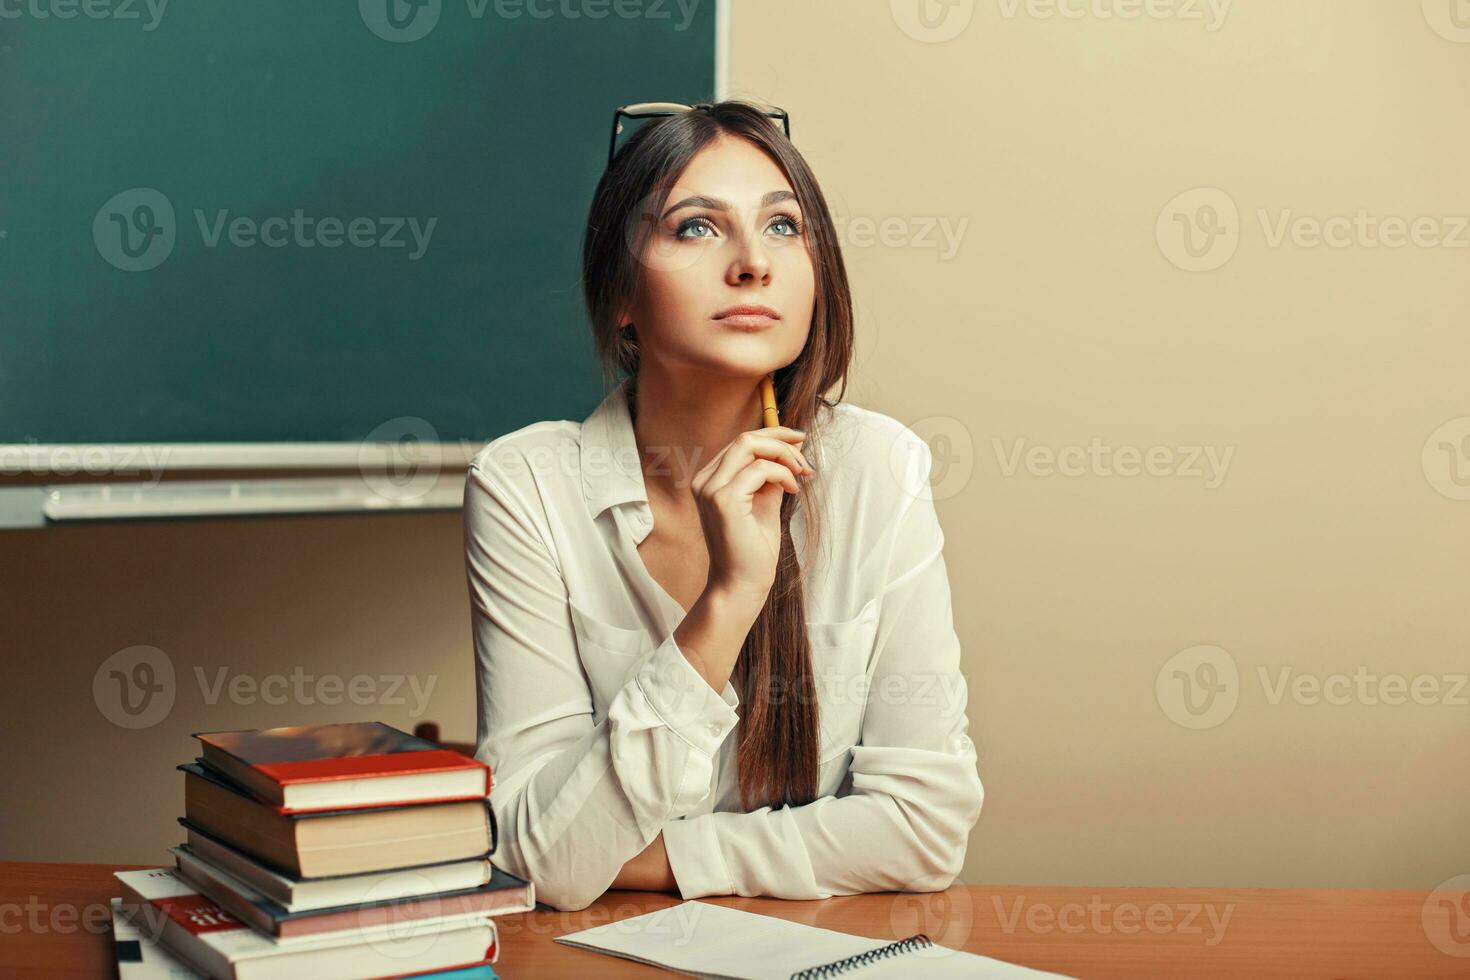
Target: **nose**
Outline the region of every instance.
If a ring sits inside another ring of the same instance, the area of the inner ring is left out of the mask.
[[[732,286],[752,281],[769,282],[771,265],[767,247],[759,233],[750,229],[745,229],[738,239],[735,250],[727,275],[727,280]]]

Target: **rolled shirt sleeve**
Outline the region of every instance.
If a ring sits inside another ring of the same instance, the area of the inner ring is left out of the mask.
[[[670,820],[662,830],[671,866],[683,899],[727,894],[809,900],[876,891],[937,891],[951,885],[963,865],[969,835],[984,802],[976,749],[968,735],[967,684],[960,670],[960,646],[953,624],[950,588],[942,551],[944,542],[928,487],[931,455],[924,441],[906,430],[915,460],[888,553],[887,573],[859,743],[852,750],[850,795],[820,798],[804,806],[760,809],[748,813],[716,812]]]
[[[594,726],[591,693],[580,666],[564,577],[534,509],[511,482],[475,462],[468,470],[464,500],[464,530],[478,698],[476,757],[493,769],[491,800],[500,831],[493,863],[536,884],[537,898],[560,910],[583,909],[607,889],[627,861],[641,853],[668,823],[701,802],[710,792],[716,754],[738,721],[739,698],[730,683],[716,693],[669,637],[643,662],[609,704],[605,717]]]

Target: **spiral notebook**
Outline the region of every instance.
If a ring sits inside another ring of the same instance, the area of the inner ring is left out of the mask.
[[[959,978],[978,980],[1037,980],[1062,976],[934,944],[924,933],[893,941],[873,939],[694,900],[555,938],[558,943],[635,960],[684,974],[715,980],[820,980],[831,977],[858,980],[898,977],[922,977],[928,980]]]

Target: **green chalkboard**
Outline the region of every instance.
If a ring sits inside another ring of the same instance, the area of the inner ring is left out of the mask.
[[[487,439],[541,418],[579,418],[601,399],[600,377],[581,304],[578,257],[588,202],[605,162],[613,109],[638,100],[709,101],[714,91],[715,4],[671,0],[24,0],[0,17],[0,443],[354,442],[400,416],[424,419],[442,441]]]

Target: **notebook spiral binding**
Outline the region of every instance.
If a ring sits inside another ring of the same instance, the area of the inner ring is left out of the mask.
[[[875,949],[834,962],[804,969],[791,975],[791,980],[820,980],[887,957],[903,954],[917,948],[922,948],[934,945],[932,940],[926,934],[920,933]]]

